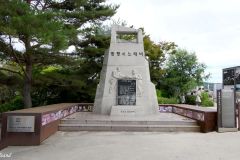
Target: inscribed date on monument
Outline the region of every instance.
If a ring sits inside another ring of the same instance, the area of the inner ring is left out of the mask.
[[[136,105],[136,80],[118,80],[118,90],[117,101],[118,105]]]

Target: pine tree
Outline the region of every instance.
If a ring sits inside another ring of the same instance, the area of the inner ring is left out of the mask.
[[[0,70],[7,72],[10,72],[21,75],[23,79],[23,95],[25,108],[32,107],[31,91],[33,80],[33,71],[34,67],[40,67],[48,65],[65,63],[67,64],[71,63],[71,59],[65,56],[61,51],[71,45],[77,45],[79,39],[79,35],[83,34],[85,24],[90,25],[103,21],[114,15],[118,6],[107,5],[103,3],[106,0],[65,0],[61,1],[51,0],[5,0],[0,2],[0,59],[4,61],[4,63],[11,62],[13,64],[18,66],[19,70],[13,70],[0,66]],[[23,46],[21,47],[16,47],[16,44]]]

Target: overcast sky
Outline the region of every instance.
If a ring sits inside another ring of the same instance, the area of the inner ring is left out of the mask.
[[[204,63],[208,66],[207,71],[213,75],[209,80],[211,82],[222,82],[222,68],[230,67],[238,65],[240,66],[240,0],[108,0],[109,3],[117,4],[121,5],[113,19],[118,19],[125,20],[130,25],[132,25],[136,28],[143,27],[148,35],[149,33],[151,37],[155,42],[164,41],[173,41],[180,47],[196,53],[199,61]]]

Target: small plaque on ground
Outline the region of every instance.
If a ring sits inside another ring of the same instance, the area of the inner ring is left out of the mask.
[[[35,116],[8,116],[7,121],[7,132],[34,132]]]
[[[118,89],[117,104],[120,105],[136,105],[136,80],[118,80]]]

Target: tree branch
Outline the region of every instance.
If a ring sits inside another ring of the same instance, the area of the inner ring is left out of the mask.
[[[6,71],[20,75],[22,78],[23,76],[20,72],[14,71],[10,69],[4,68],[0,68],[0,70]]]
[[[12,53],[12,54],[16,60],[17,63],[20,67],[23,72],[27,77],[28,78],[29,78],[28,74],[27,74],[25,69],[24,68],[21,64],[19,57],[15,54],[12,44],[12,40],[10,34],[9,37],[9,43]]]
[[[48,6],[50,1],[49,0],[45,0],[45,2],[43,6],[42,5],[42,9],[43,11],[47,9]]]
[[[16,57],[17,56],[19,55],[20,57],[22,53],[18,51],[11,49],[8,44],[6,44],[1,38],[0,41],[0,54],[1,52],[4,56],[5,54],[6,59],[8,56],[9,60],[16,62],[16,59],[14,55],[13,56],[13,52],[15,52]],[[19,59],[21,62],[22,64],[24,61],[24,59],[23,58],[19,58]]]

